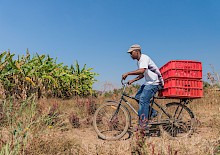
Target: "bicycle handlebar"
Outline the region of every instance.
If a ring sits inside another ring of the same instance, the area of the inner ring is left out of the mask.
[[[121,83],[123,86],[128,84],[128,82],[123,82],[126,81],[122,79],[121,82]]]
[[[122,93],[124,93],[125,89],[128,84],[128,82],[124,82],[126,81],[122,79],[121,81],[122,87],[123,85],[122,89]]]

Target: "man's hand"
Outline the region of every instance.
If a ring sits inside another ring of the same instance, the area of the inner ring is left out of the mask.
[[[131,80],[130,80],[126,83],[129,85],[130,85],[135,81]]]
[[[122,79],[125,80],[127,78],[128,74],[126,73],[122,75]]]

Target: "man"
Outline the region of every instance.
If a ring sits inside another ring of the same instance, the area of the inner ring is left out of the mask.
[[[151,116],[154,117],[158,114],[156,112],[153,108],[151,114],[149,114],[149,110],[150,100],[155,94],[159,89],[162,89],[164,82],[160,72],[158,68],[148,55],[146,55],[141,53],[141,49],[140,45],[136,44],[131,46],[127,52],[128,52],[133,60],[137,60],[138,69],[137,70],[128,72],[122,75],[122,79],[124,80],[130,75],[138,75],[137,77],[133,79],[128,81],[129,85],[136,81],[137,81],[145,77],[145,83],[141,86],[136,95],[135,98],[139,100],[139,111],[138,109],[139,121],[140,125],[143,125],[147,123],[145,123]]]

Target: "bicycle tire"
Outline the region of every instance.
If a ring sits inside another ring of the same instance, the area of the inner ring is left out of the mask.
[[[100,106],[96,111],[94,115],[93,121],[93,125],[96,132],[101,139],[106,140],[117,140],[123,137],[126,133],[127,132],[130,125],[130,121],[131,121],[130,115],[126,107],[122,105],[120,105],[119,111],[117,115],[112,120],[114,121],[109,121],[112,116],[115,112],[118,106],[118,103],[111,101],[113,102],[108,102]],[[107,116],[107,119],[104,119],[103,116]],[[121,123],[123,124],[118,124]],[[108,113],[108,117],[107,115]]]
[[[188,137],[192,134],[193,130],[194,122],[194,115],[192,111],[186,106],[180,103],[174,102],[166,104],[166,106],[165,111],[171,116],[172,116],[169,120],[169,118],[165,113],[161,112],[159,119],[160,123],[166,120],[170,123],[160,125],[159,127],[161,132],[163,136],[167,136],[171,138],[179,138]],[[178,115],[178,119],[177,117]]]

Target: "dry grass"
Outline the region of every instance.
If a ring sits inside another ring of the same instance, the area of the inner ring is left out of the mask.
[[[195,115],[198,123],[195,131],[191,138],[173,140],[163,137],[143,137],[141,145],[137,141],[138,132],[126,140],[127,134],[122,140],[114,141],[104,141],[98,138],[91,124],[93,114],[97,106],[103,103],[106,98],[102,97],[94,99],[95,98],[88,98],[84,99],[78,98],[69,100],[51,99],[42,99],[36,102],[36,109],[33,108],[33,103],[26,104],[21,113],[13,122],[11,125],[6,122],[7,115],[1,116],[5,123],[0,128],[0,154],[10,154],[16,148],[15,154],[47,154],[52,155],[59,154],[102,155],[100,154],[117,155],[138,154],[161,155],[205,155],[220,154],[220,93],[206,90],[205,95],[202,99],[193,100],[188,106],[191,108]],[[74,117],[79,119],[78,125],[74,126]],[[30,111],[31,106],[32,107],[31,118],[28,118]],[[0,107],[0,112],[3,111],[2,103]],[[114,95],[115,100],[119,98]],[[13,133],[15,130],[20,132]],[[20,126],[16,125],[20,122]],[[21,137],[25,135],[26,138]],[[10,110],[16,109],[15,107]]]

